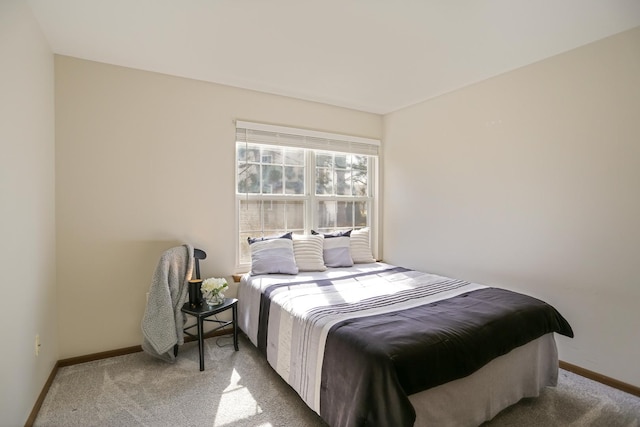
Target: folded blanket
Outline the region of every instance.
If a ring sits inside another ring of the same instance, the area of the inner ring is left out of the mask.
[[[165,251],[158,262],[149,290],[147,303],[141,326],[143,334],[142,350],[153,356],[169,362],[174,362],[173,346],[184,344],[184,336],[183,332],[185,317],[181,310],[182,305],[186,302],[188,291],[188,281],[191,279],[194,261],[194,248],[190,245],[186,244]]]
[[[333,326],[327,335],[323,362],[320,414],[330,426],[413,426],[417,415],[407,396],[472,374],[492,360],[550,332],[555,332],[570,337],[574,336],[571,326],[554,307],[533,297],[498,288],[483,288],[428,304],[397,311],[345,320]]]

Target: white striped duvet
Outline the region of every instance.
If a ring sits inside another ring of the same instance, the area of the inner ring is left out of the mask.
[[[283,286],[272,290],[266,348],[268,362],[288,384],[292,386],[310,408],[320,414],[320,389],[325,340],[331,327],[337,323],[347,319],[385,313],[410,308],[459,295],[485,286],[412,270],[400,272],[384,273],[395,266],[380,263],[358,265],[348,268],[331,268],[324,272],[302,273],[295,276],[277,275],[244,276],[239,286],[238,295],[239,326],[247,335],[254,345],[258,346],[258,326],[261,294],[272,285],[332,279],[332,286],[316,286],[311,283],[300,286]],[[351,278],[347,276],[371,273],[367,275]]]

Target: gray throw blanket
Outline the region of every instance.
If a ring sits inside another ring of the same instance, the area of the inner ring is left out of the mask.
[[[149,290],[147,303],[142,322],[142,329],[143,335],[142,350],[153,356],[169,362],[174,362],[173,346],[184,344],[184,336],[183,332],[185,317],[180,309],[187,299],[188,291],[188,281],[191,279],[194,261],[194,248],[190,245],[186,244],[165,251],[158,262]]]

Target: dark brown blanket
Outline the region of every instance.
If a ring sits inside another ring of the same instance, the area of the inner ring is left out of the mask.
[[[532,297],[496,288],[485,288],[426,305],[402,311],[344,321],[332,327],[327,338],[323,365],[320,408],[322,417],[332,426],[412,426],[415,420],[415,412],[408,399],[408,395],[469,375],[495,358],[553,331],[573,338],[573,332],[567,321],[551,306]]]

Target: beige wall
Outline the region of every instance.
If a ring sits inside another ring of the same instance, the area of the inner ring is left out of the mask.
[[[0,372],[0,425],[24,425],[58,357],[56,321],[55,256],[54,119],[54,70],[53,55],[27,5],[23,1],[2,0],[0,6],[0,251],[2,302],[0,312],[0,323],[3,327]],[[35,357],[35,334],[41,337],[41,353]]]
[[[523,291],[548,301],[558,308],[574,327],[576,339],[559,338],[560,359],[640,387],[640,311],[637,307],[640,297],[640,28],[635,29],[397,112],[384,117],[384,258],[389,262]]]
[[[208,257],[202,264],[203,277],[228,276],[234,272],[235,209],[234,204],[235,119],[263,122],[376,138],[381,136],[382,117],[377,115],[207,83],[65,57],[56,56],[56,180],[60,358],[64,358],[137,345],[141,342],[140,323],[153,270],[163,250],[186,241],[207,251]]]
[[[151,275],[162,250],[185,241],[206,249],[210,256],[203,264],[204,276],[229,276],[234,268],[233,119],[243,119],[379,138],[383,135],[384,255],[387,261],[523,291],[550,301],[570,320],[578,336],[573,340],[559,338],[562,359],[640,387],[636,360],[640,359],[637,265],[640,209],[640,125],[636,115],[640,108],[640,28],[384,117],[308,102],[64,57],[55,58],[55,133],[54,128],[54,66],[52,54],[25,2],[0,1],[0,143],[1,257],[3,274],[5,341],[14,343],[3,350],[0,412],[4,423],[19,425],[25,421],[56,360],[140,344],[140,322]],[[41,356],[34,357],[34,334],[41,335]]]

